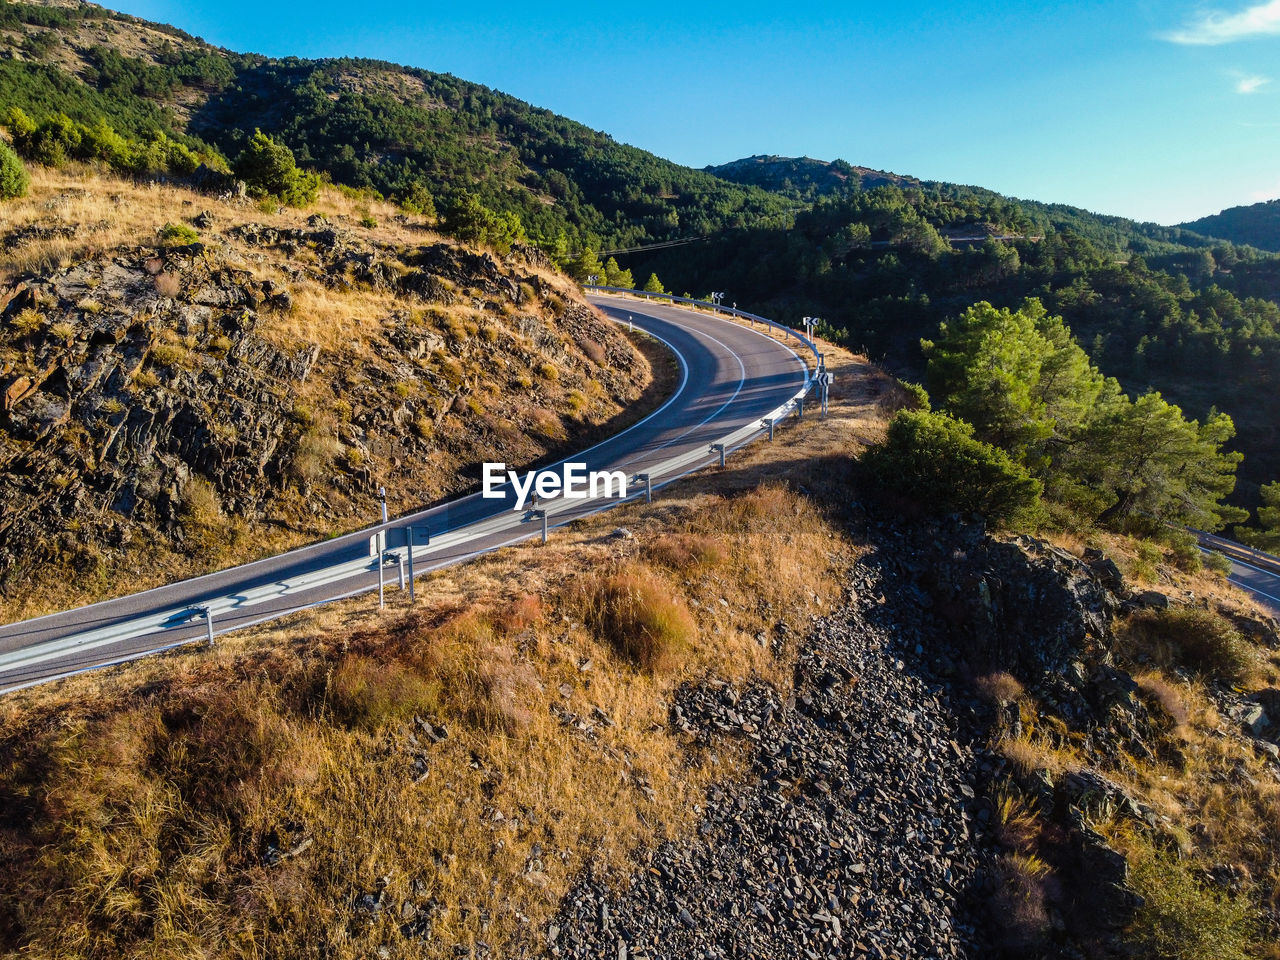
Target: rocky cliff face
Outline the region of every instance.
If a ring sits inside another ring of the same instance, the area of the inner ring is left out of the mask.
[[[638,393],[648,367],[628,341],[555,279],[536,251],[519,251],[504,260],[442,242],[390,247],[318,216],[283,228],[205,212],[191,219],[203,240],[178,246],[136,246],[100,253],[45,275],[24,277],[0,293],[0,578],[7,596],[17,598],[32,579],[64,568],[107,578],[114,561],[154,549],[221,562],[233,561],[246,524],[283,526],[302,538],[353,526],[356,515],[373,517],[375,485],[386,482],[411,503],[420,484],[438,496],[469,484],[460,473],[481,459],[533,461],[616,412]],[[52,220],[16,226],[0,236],[7,252],[53,233],[90,233],[89,228]],[[311,313],[316,302],[329,313],[319,322]],[[307,334],[320,322],[324,346]]]

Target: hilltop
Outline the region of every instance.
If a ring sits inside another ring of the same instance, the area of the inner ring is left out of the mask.
[[[612,137],[497,91],[446,74],[363,59],[273,59],[216,48],[176,28],[145,21],[86,3],[44,5],[3,3],[0,7],[0,104],[22,109],[38,120],[56,110],[89,125],[103,117],[121,134],[144,139],[159,133],[211,154],[213,164],[235,157],[258,128],[290,146],[302,165],[322,171],[336,183],[375,190],[387,198],[430,202],[443,212],[470,192],[493,212],[517,214],[530,239],[561,256],[588,246],[629,246],[780,218],[786,202],[767,191],[736,185],[615,141]]]
[[[772,155],[758,155],[702,168],[718,177],[738,183],[756,186],[798,199],[811,200],[819,196],[855,189],[869,189],[884,185],[919,186],[920,180],[854,165],[839,159],[828,162],[807,157],[791,158]]]
[[[1241,245],[1248,245],[1275,252],[1280,252],[1280,200],[1270,200],[1246,206],[1236,206],[1191,222],[1180,224],[1184,228],[1208,236],[1220,238]]]

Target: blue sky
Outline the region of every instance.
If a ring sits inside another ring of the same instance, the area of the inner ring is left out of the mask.
[[[831,158],[926,178],[982,185],[1015,196],[1075,204],[1095,211],[1169,223],[1217,212],[1224,207],[1280,197],[1280,0],[1211,0],[1207,3],[1096,0],[921,3],[650,3],[634,14],[606,4],[336,2],[319,0],[305,8],[272,0],[129,0],[117,9],[179,26],[223,47],[278,56],[368,56],[446,72],[500,89],[681,163],[697,166],[763,153]]]

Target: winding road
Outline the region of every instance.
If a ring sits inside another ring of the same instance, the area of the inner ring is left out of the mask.
[[[515,495],[507,485],[503,499],[485,499],[478,492],[368,529],[209,575],[0,628],[0,693],[87,670],[130,660],[204,638],[208,627],[200,608],[208,609],[216,634],[252,626],[298,610],[377,589],[379,560],[372,538],[386,530],[389,548],[402,539],[405,526],[414,528],[413,571],[419,575],[540,534],[542,520],[533,510],[515,511]],[[559,462],[585,463],[587,470],[622,470],[630,480],[627,500],[645,496],[645,486],[635,475],[649,474],[653,489],[720,459],[712,444],[722,444],[730,451],[765,431],[764,418],[779,419],[792,411],[810,384],[809,367],[792,348],[754,328],[700,311],[597,294],[588,299],[618,322],[629,323],[666,343],[680,363],[678,388],[657,411],[598,445]],[[548,526],[558,526],[622,502],[618,499],[544,500]],[[390,581],[397,579],[399,563],[384,570]],[[402,547],[387,553],[403,561],[408,550]]]

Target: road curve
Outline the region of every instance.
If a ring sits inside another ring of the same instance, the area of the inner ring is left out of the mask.
[[[430,542],[413,550],[413,570],[420,575],[540,533],[541,523],[530,511],[516,512],[514,492],[504,487],[504,499],[485,499],[476,493],[354,533],[213,574],[88,606],[0,627],[0,692],[147,655],[204,637],[207,625],[192,614],[196,606],[210,609],[217,634],[254,625],[303,608],[377,589],[377,556],[371,553],[371,536],[380,530],[413,526],[417,544],[425,532]],[[790,348],[758,331],[699,311],[597,294],[588,299],[617,321],[631,323],[666,343],[679,360],[681,375],[677,389],[656,412],[603,442],[559,462],[584,462],[588,470],[623,470],[629,477],[648,472],[655,488],[719,458],[710,445],[723,442],[731,449],[761,432],[763,417],[784,414],[809,385],[808,367]],[[546,501],[549,526],[555,527],[618,503],[618,499]],[[643,484],[631,484],[628,499],[644,495]]]

